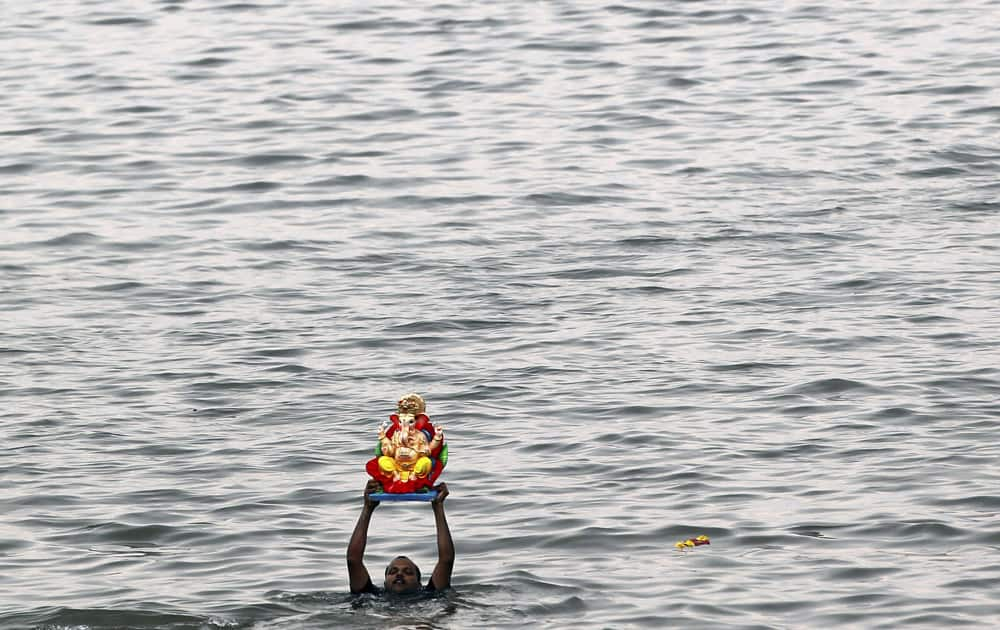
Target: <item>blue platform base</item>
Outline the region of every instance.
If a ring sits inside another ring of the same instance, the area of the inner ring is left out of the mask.
[[[417,501],[428,502],[433,500],[439,494],[434,490],[426,492],[414,493],[372,493],[368,496],[373,500],[378,501],[395,501],[399,502],[406,501]]]

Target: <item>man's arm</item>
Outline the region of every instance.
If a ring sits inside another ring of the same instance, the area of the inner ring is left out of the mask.
[[[454,564],[455,556],[454,546],[445,514],[444,501],[448,494],[448,488],[444,482],[435,487],[438,492],[437,496],[432,502],[432,507],[434,512],[437,537],[438,555],[438,560],[429,583],[435,590],[443,590],[449,588]]]
[[[351,593],[360,593],[365,591],[371,581],[370,575],[364,564],[363,559],[367,541],[367,535],[371,517],[379,502],[371,500],[369,495],[379,489],[376,481],[370,480],[364,489],[364,505],[350,540],[347,550],[347,563]]]

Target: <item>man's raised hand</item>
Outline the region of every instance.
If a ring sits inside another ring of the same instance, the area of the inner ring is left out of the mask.
[[[364,508],[370,511],[374,510],[381,502],[371,499],[370,494],[379,492],[381,490],[380,485],[376,480],[369,480],[364,489]]]

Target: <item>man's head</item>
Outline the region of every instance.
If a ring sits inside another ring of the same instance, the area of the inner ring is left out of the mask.
[[[420,571],[416,564],[405,556],[398,556],[390,562],[385,571],[385,587],[388,592],[399,594],[416,592],[421,588],[421,580]]]

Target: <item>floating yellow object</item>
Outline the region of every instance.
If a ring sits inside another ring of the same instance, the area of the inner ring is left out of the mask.
[[[710,543],[709,537],[705,535],[700,535],[698,537],[681,541],[675,544],[675,547],[681,550],[698,546],[711,544]]]

